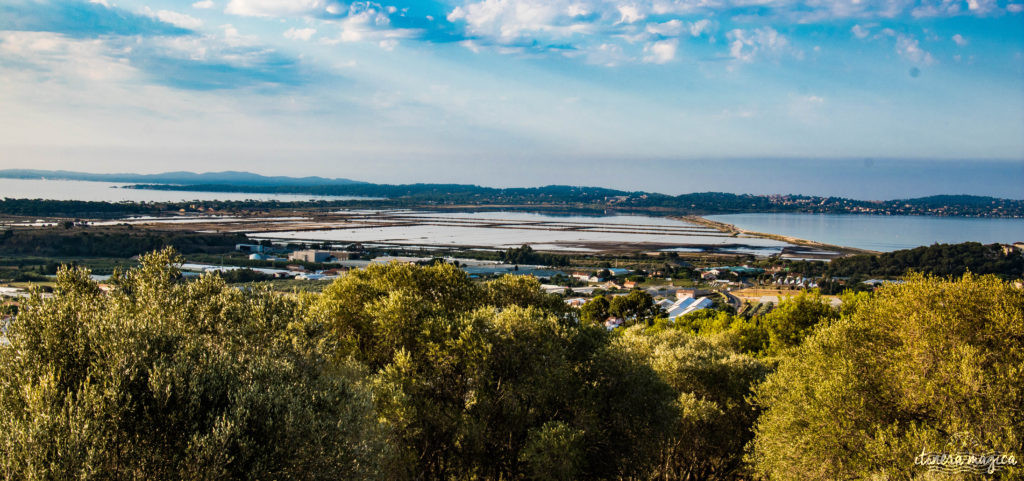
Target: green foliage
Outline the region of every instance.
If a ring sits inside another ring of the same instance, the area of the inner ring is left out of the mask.
[[[769,340],[768,352],[776,354],[787,348],[796,346],[820,323],[828,323],[838,318],[839,314],[817,291],[801,291],[800,293],[782,300],[777,307],[764,316],[762,324],[767,331]]]
[[[208,234],[172,231],[158,231],[143,229],[109,228],[76,228],[72,229],[54,227],[28,230],[14,230],[12,235],[0,236],[0,250],[6,255],[23,255],[57,257],[79,256],[88,257],[102,256],[127,258],[165,247],[170,246],[183,253],[220,253],[232,251],[236,243],[247,241],[243,234]]]
[[[231,269],[221,272],[217,272],[214,274],[220,277],[226,282],[231,284],[244,283],[267,281],[274,279],[273,275],[267,274],[247,268],[245,269]]]
[[[915,276],[906,284],[881,287],[872,298],[860,301],[856,311],[819,330],[781,360],[778,370],[756,389],[756,401],[765,411],[759,421],[750,459],[760,476],[777,480],[894,479],[923,479],[924,470],[912,462],[923,451],[943,451],[953,435],[967,432],[979,440],[982,448],[1020,456],[1024,441],[1024,419],[1019,415],[1024,395],[1024,291],[990,276],[967,275],[955,280]],[[999,479],[1024,479],[1019,468],[1006,471]]]
[[[564,255],[541,253],[534,250],[528,245],[523,245],[518,248],[510,248],[505,251],[500,253],[499,259],[505,263],[520,264],[532,264],[554,266],[565,266],[569,265],[569,257]]]
[[[547,294],[540,289],[540,282],[534,277],[507,274],[499,278],[488,282],[484,286],[485,305],[501,308],[513,306],[526,307],[532,306],[537,307],[542,307],[549,312],[556,313],[568,313],[567,307],[560,296],[553,294]]]
[[[158,210],[155,205],[142,203],[126,202],[104,202],[61,200],[27,199],[20,199],[0,198],[0,213],[11,215],[39,217],[49,216],[92,217],[104,218],[156,213]]]
[[[606,297],[602,295],[597,295],[581,306],[580,312],[581,320],[589,324],[599,324],[604,322],[610,315],[610,303]]]
[[[564,302],[542,293],[536,280],[509,275],[482,286],[474,285],[463,272],[450,265],[415,266],[394,264],[369,267],[335,281],[311,307],[303,329],[327,330],[336,359],[354,357],[370,366],[379,417],[392,429],[405,473],[433,479],[505,479],[544,474],[563,479],[581,477],[605,479],[650,471],[664,418],[671,416],[669,390],[647,366],[610,348],[610,336],[600,327],[582,327],[565,314]],[[570,450],[557,458],[541,449],[559,445]]]
[[[626,325],[631,325],[639,323],[646,324],[652,322],[655,318],[664,314],[661,308],[655,304],[653,299],[647,292],[640,290],[633,290],[625,296],[614,296],[609,303],[608,312],[610,315],[624,319]]]
[[[640,291],[611,299],[598,296],[577,312],[556,296],[543,294],[535,278],[507,276],[479,285],[453,265],[377,265],[354,271],[317,293],[274,294],[268,290],[231,288],[217,274],[186,282],[175,267],[180,258],[168,250],[143,258],[141,267],[113,275],[106,293],[80,269],[59,269],[54,298],[25,300],[9,329],[10,346],[0,347],[0,448],[0,479],[473,479],[477,480],[654,479],[910,479],[918,475],[912,459],[924,448],[940,450],[950,434],[969,431],[993,449],[1019,454],[1024,430],[1018,411],[1024,400],[1024,292],[992,277],[967,276],[957,281],[917,277],[907,284],[883,287],[875,294],[845,293],[839,311],[814,292],[787,298],[770,314],[748,318],[710,309],[667,322]],[[612,314],[636,320],[635,326],[609,333],[599,323]],[[1022,479],[1019,473],[1009,472],[1002,479]]]
[[[720,344],[676,330],[645,330],[637,326],[625,331],[616,341],[617,346],[646,361],[672,389],[676,396],[674,406],[676,413],[668,440],[662,443],[654,478],[660,479],[695,479],[710,480],[737,479],[744,474],[743,458],[744,446],[753,436],[752,427],[758,413],[747,400],[753,385],[761,381],[769,371],[769,365],[750,356],[738,354]]]
[[[829,263],[825,273],[833,277],[900,277],[911,271],[940,276],[960,276],[969,271],[975,274],[995,274],[1005,278],[1019,278],[1024,275],[1024,254],[1019,251],[1004,254],[999,244],[983,245],[976,242],[968,242],[959,244],[938,244],[874,255],[860,255],[838,258]]]
[[[584,433],[560,421],[551,421],[529,432],[527,442],[520,456],[520,462],[524,465],[527,476],[531,479],[542,481],[567,481],[577,479],[582,466]]]
[[[839,317],[839,311],[834,308],[816,291],[803,291],[796,295],[783,299],[776,308],[762,316],[748,318],[725,311],[709,309],[699,311],[675,318],[674,329],[706,337],[714,337],[738,352],[759,355],[776,355],[799,344],[819,323],[828,324]],[[842,312],[852,312],[869,295],[849,293],[843,299],[847,303]]]
[[[288,329],[298,312],[296,302],[264,292],[245,293],[227,287],[219,277],[209,275],[189,284],[179,283],[175,254],[169,250],[144,257],[142,267],[111,279],[115,289],[104,295],[84,270],[60,270],[53,299],[34,297],[23,304],[8,333],[11,346],[0,349],[0,364],[6,369],[0,384],[0,475],[5,479],[365,479],[379,477],[386,448],[379,433],[369,392],[357,382],[357,366],[328,364],[318,352],[296,349],[296,345],[316,345],[316,341]]]
[[[211,192],[292,193],[330,195],[385,197],[387,202],[362,201],[362,205],[431,205],[442,204],[513,205],[535,211],[539,207],[560,206],[565,212],[577,214],[585,210],[603,215],[611,205],[620,210],[660,210],[671,209],[676,212],[697,213],[778,212],[848,213],[867,211],[892,215],[934,215],[937,208],[944,207],[944,215],[992,216],[1021,216],[1024,212],[1024,201],[976,196],[939,196],[878,202],[831,197],[793,195],[775,196],[710,192],[681,194],[677,196],[645,192],[629,192],[597,187],[585,187],[554,185],[530,188],[498,188],[453,184],[416,184],[396,185],[361,183],[337,185],[292,185],[188,184],[135,184],[133,188]]]

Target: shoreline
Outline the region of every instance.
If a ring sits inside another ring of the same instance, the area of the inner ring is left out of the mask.
[[[742,229],[732,224],[710,220],[700,216],[692,215],[679,217],[675,216],[670,217],[678,220],[682,220],[714,228],[735,237],[740,234],[786,242],[795,245],[833,251],[838,252],[843,255],[866,254],[880,254],[880,252],[871,250],[824,243],[811,240],[778,234],[764,233]]]

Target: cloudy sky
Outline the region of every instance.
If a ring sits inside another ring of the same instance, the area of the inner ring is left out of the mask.
[[[470,182],[491,185],[591,184],[667,191],[701,190],[703,180],[726,183],[750,169],[794,174],[820,168],[825,172],[904,159],[961,172],[975,165],[1024,173],[1024,0],[402,0],[379,3],[324,0],[134,0],[60,1],[4,0],[0,6],[0,168],[57,168],[92,171],[245,170],[271,174],[320,175],[383,182]]]

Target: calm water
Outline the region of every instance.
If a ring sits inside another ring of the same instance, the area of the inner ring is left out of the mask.
[[[306,201],[311,200],[351,200],[359,197],[279,194],[197,192],[179,191],[169,191],[117,188],[126,184],[84,181],[10,179],[0,178],[0,198],[14,198],[118,202],[122,201],[145,202],[172,202],[221,200],[225,201],[242,200]]]
[[[940,243],[956,243],[972,241],[984,243],[1010,243],[1024,241],[1024,219],[992,219],[910,216],[840,215],[830,214],[768,214],[737,214],[705,216],[709,219],[735,225],[740,228],[758,232],[779,234],[826,243],[880,251],[890,251]]]

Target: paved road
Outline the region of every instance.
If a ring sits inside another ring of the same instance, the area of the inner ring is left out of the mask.
[[[731,306],[738,312],[742,306],[743,302],[737,297],[726,291],[719,291],[724,295]]]

